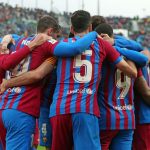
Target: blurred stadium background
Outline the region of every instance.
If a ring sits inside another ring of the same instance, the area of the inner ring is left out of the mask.
[[[70,18],[71,12],[68,12],[68,0],[63,0],[66,6],[65,5],[66,8],[64,12],[60,12],[56,5],[55,4],[55,9],[53,6],[55,2],[54,0],[49,0],[48,4],[49,6],[50,11],[45,10],[40,8],[39,10],[38,5],[38,0],[35,0],[35,7],[30,8],[25,6],[24,7],[24,2],[23,0],[19,0],[19,3],[17,3],[17,0],[12,3],[10,0],[1,0],[0,3],[0,36],[2,36],[9,33],[16,33],[20,35],[24,34],[26,36],[35,33],[36,29],[36,24],[39,18],[43,15],[48,14],[54,17],[58,20],[60,24],[63,27],[62,32],[62,36],[66,38],[69,32],[70,20]],[[132,17],[125,17],[119,16],[115,15],[117,16],[105,16],[109,24],[113,25],[112,26],[115,30],[115,32],[119,32],[123,33],[130,38],[139,42],[144,46],[150,48],[150,17],[146,16],[141,18],[138,16]],[[100,14],[100,1],[96,0],[97,4],[95,9],[97,10],[97,14]],[[79,9],[84,9],[85,3],[86,5],[86,0],[82,0],[80,6],[79,4]],[[32,1],[34,0],[29,0]]]

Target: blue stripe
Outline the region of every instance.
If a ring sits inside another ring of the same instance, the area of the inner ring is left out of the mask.
[[[87,97],[90,96],[90,95],[86,93],[86,90],[85,93],[82,94],[81,103],[80,107],[81,105],[81,112],[86,112],[86,109]],[[89,83],[92,81],[89,82],[84,84],[84,88],[86,89],[89,88]],[[85,60],[89,60],[90,62],[90,58],[91,57],[87,56],[86,55]]]
[[[7,104],[5,108],[8,109],[9,105],[10,105],[11,101],[13,98],[13,97],[16,93],[14,91],[9,95]],[[11,99],[10,97],[11,95]]]
[[[99,72],[98,68],[99,70],[99,66],[100,58],[98,56],[100,55],[96,53],[98,52],[99,54],[100,50],[99,51],[100,48],[98,44],[95,44],[94,47],[94,53],[93,51],[94,54],[92,55],[95,55],[95,58],[94,63],[95,61],[94,68],[94,81],[91,91],[92,89],[95,94],[92,95],[90,99],[90,113],[94,114],[93,113],[94,103],[94,97],[97,92],[96,89],[98,87],[96,87],[98,80],[99,74],[98,70]]]
[[[65,109],[67,97],[67,91],[69,91],[69,84],[70,86],[69,81],[70,77],[70,73],[71,59],[67,58],[66,59],[66,64],[65,73],[65,77],[64,82],[66,82],[62,84],[64,84],[64,91],[62,96],[62,100],[60,106],[61,110],[60,108],[60,113],[63,114],[65,114]],[[62,68],[64,67],[63,65]]]
[[[17,109],[19,103],[22,98],[22,97],[25,92],[26,88],[24,86],[21,88],[22,92],[21,90],[22,93],[18,95],[18,96],[14,102],[14,103],[12,107],[12,108]]]
[[[119,57],[115,60],[116,61],[111,64],[115,65],[122,61],[123,59],[121,56]]]
[[[5,96],[9,93],[6,91],[2,96],[1,94],[2,100],[0,102],[0,109],[1,109],[4,103]]]
[[[128,117],[128,129],[131,129],[132,125],[132,116],[130,110],[126,109],[128,110],[125,110]],[[129,90],[128,93],[125,99],[125,104],[127,104],[128,106],[129,102]]]

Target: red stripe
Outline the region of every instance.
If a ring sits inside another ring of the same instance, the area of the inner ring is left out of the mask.
[[[126,110],[122,110],[122,111],[124,118],[124,129],[128,129],[129,119],[128,121],[128,116]],[[125,100],[124,99],[120,99],[120,102],[121,106],[125,106]]]
[[[8,108],[11,109],[18,95],[18,93],[16,93],[13,97]]]
[[[71,75],[70,73],[69,87],[69,91],[75,90],[74,89],[74,83],[73,74],[75,71],[75,69],[73,67],[73,62],[74,62],[72,57],[72,60],[69,62],[71,62],[70,65],[70,71]],[[70,108],[72,96],[72,94],[68,94],[66,100],[65,109],[65,113],[70,113]]]
[[[2,109],[5,109],[6,106],[8,101],[8,97],[9,93],[7,93],[4,98],[4,105],[3,103]]]
[[[115,80],[116,76],[115,78],[116,73],[114,73],[113,76],[113,80],[114,78],[113,82],[114,80],[113,85],[114,89],[113,87],[113,93],[112,97],[113,101],[112,100],[113,106],[117,106],[117,102],[118,100],[116,95],[117,89]],[[116,129],[120,129],[120,115],[118,110],[115,110],[115,115],[116,123],[115,127],[116,125]],[[116,72],[116,70],[114,71]],[[116,67],[116,69],[117,69],[117,68]],[[119,100],[120,100],[120,99],[119,98]],[[112,117],[112,119],[113,119],[113,118]]]
[[[80,93],[78,93],[76,103],[76,112],[81,112],[81,108],[82,94]],[[84,89],[85,85],[84,83],[80,83],[79,85],[79,89]],[[84,60],[85,60],[85,55],[81,55],[81,59]],[[81,69],[80,72],[81,74]]]
[[[1,129],[0,134],[0,141],[1,139],[3,149],[5,150],[6,146],[6,139],[5,141],[6,137],[6,130],[3,123],[2,114],[2,112],[4,111],[0,110],[0,131]]]
[[[90,59],[90,61],[92,65],[92,77],[90,82],[89,83],[88,89],[89,87],[92,91],[93,89],[94,79],[95,75],[94,77],[95,69],[95,64],[96,66],[95,61],[95,56],[94,49],[94,45],[95,44],[91,45],[92,55]],[[86,102],[86,112],[89,113],[90,113],[90,103],[91,95],[88,95],[87,93]],[[95,100],[96,99],[92,100],[95,101]]]
[[[133,100],[133,84],[132,80],[134,79],[131,79],[131,85],[129,91],[129,103],[132,107],[134,105]],[[136,128],[135,127],[135,119],[134,110],[132,110],[134,109],[130,110],[132,119],[132,129]]]
[[[100,117],[100,110],[98,105],[97,94],[95,94],[94,97],[94,103],[93,108],[93,112],[96,116]],[[101,63],[99,64],[98,73],[98,78],[96,86],[96,90],[97,92],[98,88],[101,78]],[[99,63],[101,60],[100,58]]]
[[[107,71],[106,74],[105,82],[103,83],[105,83],[104,86],[104,98],[106,110],[106,129],[110,129],[111,127],[111,112],[108,104],[109,102],[109,98],[108,100],[109,95],[108,84],[109,86],[108,82],[109,84],[110,69],[108,69],[107,68],[109,67],[106,66],[105,68],[108,70],[105,71]]]
[[[56,107],[56,114],[60,114],[60,105],[61,103],[64,90],[64,84],[60,84],[60,90],[59,88],[60,92],[61,93],[59,93],[57,102]],[[62,64],[61,67],[62,65],[61,72],[61,81],[60,79],[61,83],[64,83],[65,76],[66,66],[66,60],[64,57],[62,60]]]

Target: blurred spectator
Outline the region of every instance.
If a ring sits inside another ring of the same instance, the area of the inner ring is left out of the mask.
[[[63,14],[52,12],[48,12],[44,10],[40,9],[33,9],[25,8],[17,7],[19,6],[13,7],[11,6],[6,4],[0,3],[0,37],[6,34],[16,33],[17,34],[27,36],[35,33],[36,31],[36,26],[37,22],[41,16],[46,15],[50,15],[54,17],[60,24],[62,28],[62,33],[63,37],[67,37],[69,33],[70,19],[70,17],[71,13],[64,12]],[[129,38],[136,40],[141,43],[144,47],[148,47],[150,50],[150,17],[145,18],[141,19],[138,17],[131,18],[127,17],[118,17],[112,16],[114,17],[106,17],[107,22],[114,28],[112,29],[127,29],[129,32]]]

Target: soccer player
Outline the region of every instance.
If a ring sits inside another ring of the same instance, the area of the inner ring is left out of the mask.
[[[98,100],[100,108],[101,117],[100,118],[100,130],[101,128],[100,135],[102,147],[102,150],[116,150],[119,146],[119,149],[124,150],[130,150],[132,145],[132,140],[133,130],[135,127],[134,107],[133,98],[133,89],[134,81],[136,85],[137,84],[135,80],[126,76],[119,70],[118,69],[107,62],[106,61],[103,65],[102,74],[102,80],[101,80],[99,89],[98,94]],[[146,59],[138,52],[130,51],[132,50],[123,49],[122,51],[118,51],[124,54],[128,58],[136,62],[140,65],[146,64],[147,61],[144,63],[140,60],[143,60],[141,59],[148,60],[146,57]],[[97,26],[95,30],[102,36],[106,34],[110,36],[110,38],[113,38],[113,31],[110,25],[104,23]],[[140,71],[138,71],[138,78],[141,76]],[[136,58],[137,55],[139,59]]]
[[[43,91],[44,95],[43,93],[43,100],[40,110],[39,124],[40,132],[40,146],[43,146],[47,149],[45,150],[49,150],[51,148],[52,138],[52,129],[49,119],[49,109],[50,105],[52,102],[53,94],[55,89],[56,83],[56,68],[54,68],[54,70],[50,73],[51,74],[47,76],[45,85]]]
[[[122,48],[125,48],[123,47],[130,49],[138,51],[142,51],[143,49],[143,47],[138,42],[131,40],[129,40],[122,36],[116,35],[114,37],[113,43],[114,41],[113,45],[116,46],[118,46]],[[97,16],[92,16],[91,23],[92,21],[92,30],[94,31],[98,25],[102,24],[103,23],[107,23],[106,19],[102,16],[96,15]]]
[[[31,145],[31,140],[33,132],[34,134],[35,124],[35,117],[38,117],[39,113],[40,102],[41,92],[41,83],[37,83],[29,86],[27,86],[15,87],[7,90],[4,94],[0,96],[0,102],[1,116],[0,118],[1,122],[1,126],[7,130],[6,145],[6,149],[12,149],[10,150],[17,149],[30,149]],[[36,48],[36,50],[30,54],[30,55],[11,71],[7,74],[7,77],[11,78],[15,76],[21,75],[23,73],[29,71],[27,70],[32,70],[38,67],[45,59],[53,54],[58,55],[66,55],[66,53],[69,53],[69,56],[77,54],[80,52],[84,51],[84,47],[88,47],[86,46],[94,40],[97,35],[93,32],[94,33],[89,34],[91,38],[92,39],[88,40],[89,37],[85,37],[86,44],[81,41],[82,45],[80,46],[76,45],[76,43],[75,43],[70,46],[67,44],[70,49],[69,48],[65,49],[64,47],[60,47],[65,45],[58,44],[58,42],[54,40],[49,40],[51,41],[46,42],[41,46]],[[46,17],[41,18],[39,22],[37,27],[38,33],[51,34],[58,30],[58,25],[56,21],[52,18],[48,16],[44,16]],[[24,38],[19,41],[16,46],[16,50],[17,50],[21,47],[23,47],[32,40],[35,38],[33,37],[29,37],[24,39]],[[52,59],[52,67],[54,62],[53,57]],[[61,52],[59,48],[62,48],[63,52]],[[72,50],[76,49],[76,51],[70,51],[71,48]]]
[[[135,77],[136,73],[121,59],[116,51],[106,42],[98,38],[85,52],[78,56],[73,58],[58,58],[57,73],[57,82],[53,98],[53,101],[50,108],[50,114],[52,126],[52,150],[59,150],[57,149],[66,150],[71,150],[73,145],[75,150],[84,150],[82,149],[91,150],[95,150],[100,149],[99,130],[98,123],[99,111],[97,103],[97,87],[100,80],[101,65],[106,56],[108,60],[117,65],[119,68],[127,71],[127,74]],[[77,11],[73,13],[71,19],[72,27],[72,31],[74,31],[75,38],[68,39],[67,41],[71,43],[77,40],[85,34],[91,30],[90,14],[85,11]],[[130,70],[132,70],[132,75],[128,72]]]
[[[150,134],[150,105],[147,104],[150,104],[150,96],[149,97],[146,95],[150,95],[150,67],[149,64],[148,65],[142,68],[142,74],[144,78],[139,78],[137,82],[139,82],[138,83],[135,88],[135,99],[134,97],[136,109],[135,111],[136,113],[136,130],[134,132],[133,146],[133,150],[141,150],[141,149],[145,150],[149,150],[150,148],[150,144],[148,138],[149,140]],[[147,98],[147,103],[145,103],[144,104],[143,99]],[[144,94],[142,96],[140,93],[141,90]],[[141,84],[140,80],[143,80],[141,81],[145,84]],[[146,88],[146,84],[147,86],[148,84],[149,88]]]
[[[29,45],[23,48],[19,51],[15,53],[8,55],[10,54],[5,54],[5,52],[8,52],[6,44],[5,38],[3,39],[1,44],[3,45],[2,49],[0,49],[1,54],[0,55],[0,66],[1,64],[0,71],[0,82],[1,84],[2,80],[5,76],[5,70],[9,68],[14,67],[21,61],[22,58],[23,59],[22,55],[27,56],[32,50],[34,48],[39,45],[43,43],[47,40],[49,39],[49,37],[45,35],[46,38],[43,39],[43,35],[42,37],[38,35],[36,39],[32,41]],[[5,129],[1,128],[1,138],[0,140],[2,145],[3,142],[3,149],[5,149],[5,135],[6,137]],[[15,57],[19,59],[15,59],[13,58]],[[20,54],[21,56],[22,57],[18,58],[19,57]],[[6,49],[5,50],[5,51],[2,50]],[[8,38],[10,37],[5,37]],[[9,47],[10,48],[13,46]],[[37,42],[36,40],[37,38]]]

